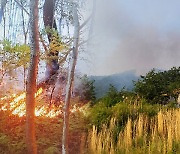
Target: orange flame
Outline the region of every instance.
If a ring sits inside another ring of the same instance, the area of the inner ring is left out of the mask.
[[[25,101],[26,97],[26,93],[24,92],[19,95],[18,96],[13,94],[14,95],[7,97],[9,96],[6,96],[2,98],[0,98],[0,101],[3,101],[13,97],[16,97],[9,103],[5,103],[0,109],[0,110],[5,111],[9,110],[12,111],[13,116],[14,115],[18,115],[20,117],[25,116],[26,112],[26,105]],[[60,114],[61,114],[61,111],[55,111],[55,107],[53,106],[52,106],[50,111],[48,111],[48,107],[43,106],[41,107],[37,106],[35,109],[35,116],[43,116],[51,118],[55,117]],[[35,97],[38,97],[41,93],[42,95],[43,90],[42,88],[38,88],[40,89],[36,92]]]
[[[10,103],[6,103],[1,106],[0,111],[7,111],[7,110],[11,111],[13,115],[19,115],[17,116],[22,117],[26,115],[26,105],[25,101],[26,97],[26,93],[24,92],[19,95],[16,95],[14,94],[8,97],[9,96],[6,96],[2,98],[0,98],[0,102],[2,102],[8,99],[13,98],[13,99]],[[39,106],[36,104],[35,112],[35,116],[38,117],[44,117],[53,118],[63,113],[63,111],[59,108],[58,108],[53,105],[52,104],[50,108],[49,109],[48,104],[44,104],[43,106]],[[82,109],[76,105],[75,105],[71,108],[70,112],[74,113],[75,112],[80,111],[80,113]],[[39,88],[35,95],[36,98],[42,94],[43,93],[43,89],[41,88]]]

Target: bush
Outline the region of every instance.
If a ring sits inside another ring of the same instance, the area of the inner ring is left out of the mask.
[[[111,108],[106,107],[105,104],[104,104],[101,102],[97,104],[91,109],[89,116],[89,117],[91,124],[92,124],[98,127],[98,128],[102,126],[102,124],[107,123],[108,123],[111,117],[112,113]]]
[[[158,105],[152,105],[148,103],[143,99],[139,99],[136,97],[130,97],[125,99],[124,100],[124,101],[116,103],[115,105],[111,106],[110,106],[106,104],[107,102],[105,101],[99,102],[91,108],[89,116],[90,122],[92,124],[98,127],[99,128],[104,124],[109,124],[110,120],[112,117],[115,118],[118,123],[117,124],[119,130],[125,126],[123,125],[127,123],[128,118],[132,118],[130,119],[135,120],[138,116],[139,114],[143,114],[148,116],[151,117],[156,116],[162,106]],[[114,98],[109,97],[109,101]]]
[[[82,101],[90,101],[92,105],[94,101],[95,103],[96,98],[94,82],[94,80],[90,80],[87,75],[85,75],[81,78],[80,79],[80,84],[76,87],[74,92],[75,94],[75,96],[79,96],[81,102]]]
[[[123,88],[119,91],[112,85],[110,85],[109,89],[106,95],[97,101],[104,103],[102,104],[105,104],[106,107],[111,107],[115,105],[120,102],[122,102],[129,97],[133,97],[136,95],[132,92],[130,92],[123,89],[125,88]]]
[[[171,98],[174,98],[176,101],[180,92],[180,66],[179,68],[175,68],[175,67],[167,71],[163,71],[156,72],[153,68],[153,70],[146,74],[146,76],[141,76],[141,79],[136,82],[135,83],[135,87],[134,89],[137,94],[143,98],[144,98],[150,103],[155,104],[159,103],[160,104],[167,104]]]

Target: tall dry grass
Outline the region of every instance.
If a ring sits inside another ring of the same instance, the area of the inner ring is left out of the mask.
[[[90,153],[105,154],[112,154],[119,153],[117,154],[126,153],[130,153],[145,154],[143,153],[153,154],[164,153],[162,154],[171,153],[180,153],[180,109],[173,109],[175,110],[160,111],[157,116],[151,118],[142,114],[135,120],[129,119],[128,120],[125,126],[117,135],[114,130],[117,129],[117,120],[114,118],[112,118],[109,125],[103,125],[102,129],[98,130],[94,125],[92,130],[89,134],[89,145]],[[118,136],[117,137],[117,141],[114,140],[114,135]]]

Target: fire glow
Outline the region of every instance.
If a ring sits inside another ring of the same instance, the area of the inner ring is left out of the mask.
[[[10,96],[6,96],[2,98],[0,98],[0,102],[1,108],[0,106],[0,111],[11,111],[12,114],[21,117],[25,116],[26,112],[26,105],[25,101],[26,97],[26,93],[24,92],[18,95],[13,94]],[[63,113],[62,108],[62,106],[59,106],[59,108],[55,107],[55,105],[51,105],[51,107],[48,106],[48,104],[39,105],[39,107],[36,103],[35,114],[35,116],[38,117],[44,117],[53,118],[57,116],[62,114]],[[71,113],[77,112],[78,111],[83,112],[83,107],[78,107],[77,105],[73,105],[71,109],[70,110]],[[36,92],[35,97],[36,99],[39,96],[43,93],[43,89],[42,88],[38,88],[40,89]],[[11,99],[10,103],[6,103],[5,101],[9,99],[9,100]]]
[[[26,105],[25,101],[26,97],[26,93],[24,92],[19,95],[18,96],[13,94],[12,96],[8,97],[7,96],[0,99],[0,101],[2,101],[6,100],[10,98],[14,98],[13,99],[10,103],[4,103],[2,107],[0,109],[2,111],[7,111],[7,110],[11,111],[13,115],[19,115],[17,116],[21,117],[25,116],[26,112]],[[49,110],[49,107],[44,105],[43,106],[39,107],[41,106],[36,106],[35,111],[35,116],[39,117],[40,116],[52,118],[57,116],[63,112],[60,110],[55,109],[55,105],[54,107],[53,104]],[[38,88],[40,89],[36,92],[35,97],[37,98],[41,93],[42,95],[43,90],[42,88]]]

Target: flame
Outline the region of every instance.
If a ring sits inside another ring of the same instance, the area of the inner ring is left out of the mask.
[[[11,96],[5,96],[1,98],[0,97],[0,101],[7,100],[7,99],[11,99],[12,97],[16,97],[16,94],[12,94]]]
[[[0,109],[1,111],[5,111],[9,110],[13,112],[11,113],[14,115],[19,115],[17,116],[21,117],[25,116],[26,112],[26,105],[25,101],[26,97],[26,93],[24,92],[19,95],[12,94],[14,95],[10,96],[6,96],[2,98],[0,98],[0,101],[3,101],[11,98],[14,97],[12,101],[9,103],[7,103],[3,104],[3,105]],[[50,107],[52,108],[50,110],[47,106],[46,108],[45,105],[40,107],[36,105],[35,112],[35,116],[40,117],[38,116],[42,116],[52,118],[57,116],[62,113],[60,112],[62,111],[56,111],[56,107],[54,106]],[[43,89],[41,88],[39,88],[35,95],[35,99],[36,98],[41,94],[43,93]]]
[[[25,104],[26,97],[26,93],[24,92],[16,96],[15,94],[14,94],[8,97],[9,96],[6,96],[2,98],[0,98],[0,103],[6,100],[11,98],[13,100],[9,103],[2,103],[4,104],[0,107],[0,111],[11,111],[13,115],[18,115],[16,116],[22,117],[26,115],[26,102]],[[51,105],[51,107],[48,106],[48,104],[44,104],[40,106],[39,107],[37,102],[36,104],[35,113],[34,113],[36,117],[44,117],[53,118],[63,113],[62,109],[59,109],[63,107],[61,106],[60,105],[58,109],[55,105]],[[82,109],[81,108],[83,107],[78,107],[77,105],[73,105],[71,109],[70,108],[70,112],[74,113],[75,112],[80,111],[80,113]],[[39,88],[35,95],[35,99],[43,93],[43,89],[41,88]]]
[[[43,89],[41,88],[36,92],[35,97],[39,96],[43,91]]]

